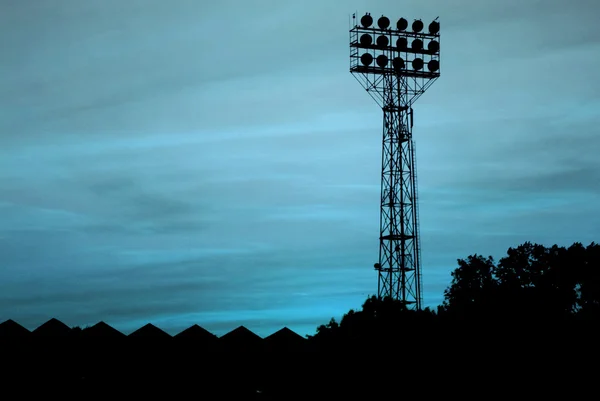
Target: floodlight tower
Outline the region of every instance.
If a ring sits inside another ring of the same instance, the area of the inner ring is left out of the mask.
[[[415,148],[412,137],[413,115],[412,105],[440,75],[440,46],[439,33],[440,25],[437,18],[428,25],[428,32],[424,32],[424,22],[416,19],[410,26],[406,18],[401,18],[392,27],[389,18],[382,16],[378,19],[376,28],[372,17],[368,12],[357,21],[354,14],[350,34],[350,71],[383,110],[383,130],[379,262],[374,265],[378,273],[378,298],[389,297],[402,301],[411,309],[421,309],[422,298]]]

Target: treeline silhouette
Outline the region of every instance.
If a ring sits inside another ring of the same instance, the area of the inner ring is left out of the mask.
[[[450,286],[444,292],[444,302],[434,310],[429,308],[419,311],[411,311],[399,301],[370,297],[363,305],[361,311],[350,310],[338,323],[334,318],[327,324],[319,326],[316,335],[309,337],[322,343],[370,340],[374,337],[405,335],[404,329],[409,326],[419,336],[431,331],[433,327],[457,330],[489,327],[493,329],[515,327],[533,329],[549,325],[567,325],[571,328],[578,327],[595,327],[600,320],[600,245],[593,243],[586,247],[578,242],[567,248],[555,245],[550,247],[527,242],[517,247],[508,249],[507,254],[496,263],[491,255],[486,257],[476,254],[458,260],[458,267],[451,273],[452,279]]]
[[[496,264],[493,258],[475,254],[459,260],[441,306],[414,311],[398,300],[368,297],[360,310],[349,310],[338,323],[334,318],[316,328],[316,333],[305,338],[285,328],[263,339],[242,326],[220,338],[196,325],[172,337],[150,323],[127,336],[102,322],[87,328],[70,328],[54,318],[32,332],[10,320],[0,324],[5,383],[51,381],[53,391],[92,391],[96,394],[132,391],[138,395],[167,391],[171,396],[193,393],[196,398],[213,399],[232,397],[236,399],[376,398],[380,396],[454,394],[464,397],[493,389],[495,393],[514,388],[535,388],[535,395],[540,396],[558,372],[560,377],[554,386],[567,383],[571,375],[581,383],[592,370],[585,364],[596,360],[600,340],[600,245],[593,243],[588,246],[576,243],[567,248],[557,246],[547,247],[527,242],[509,250]]]

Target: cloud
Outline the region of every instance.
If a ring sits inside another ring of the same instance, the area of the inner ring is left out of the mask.
[[[220,255],[208,253],[204,257],[193,256],[187,261],[181,260],[185,253],[179,251],[170,253],[174,259],[161,261],[150,253],[146,257],[150,263],[138,257],[135,262],[125,260],[120,264],[84,272],[85,266],[79,266],[79,270],[66,274],[55,273],[43,279],[30,280],[18,286],[4,287],[0,299],[0,310],[19,310],[20,322],[29,327],[39,324],[42,316],[53,313],[66,322],[90,322],[100,316],[125,328],[143,320],[159,322],[165,319],[177,320],[178,315],[185,322],[186,314],[204,318],[199,322],[208,328],[225,326],[217,324],[225,318],[230,330],[248,320],[258,320],[258,326],[273,319],[272,314],[288,315],[287,325],[302,323],[309,311],[299,309],[305,301],[298,293],[299,289],[310,288],[313,294],[343,304],[349,293],[357,301],[363,293],[356,290],[362,286],[356,276],[338,285],[330,279],[332,270],[353,271],[345,265],[351,258],[332,259],[329,252],[315,252],[312,257],[302,256],[300,250],[289,250],[285,253],[247,249],[238,253],[228,251]],[[320,259],[324,265],[320,273],[315,270],[309,277],[301,272]],[[295,268],[285,261],[289,258],[294,261]],[[26,297],[19,292],[28,286]],[[214,316],[215,311],[221,311],[221,317]],[[180,322],[166,329],[182,326]],[[139,256],[143,256],[148,251],[142,251]]]
[[[0,251],[2,259],[0,317],[13,318],[31,327],[55,315],[72,325],[103,320],[129,331],[151,321],[173,330],[198,322],[226,332],[244,322],[267,333],[279,324],[307,329],[358,306],[377,285],[372,267],[378,253],[381,112],[348,72],[348,14],[354,12],[393,13],[397,2],[334,1],[299,3],[257,1],[244,8],[232,1],[207,4],[191,1],[150,2],[65,2],[59,9],[40,2],[10,2],[0,16],[0,37],[5,38],[0,74]],[[442,76],[414,106],[419,178],[423,265],[426,305],[438,302],[457,258],[475,253],[499,255],[520,241],[559,242],[594,240],[599,224],[592,206],[598,203],[597,119],[598,89],[596,75],[598,32],[594,2],[581,0],[567,6],[561,1],[460,2],[405,2],[403,14],[442,20]]]

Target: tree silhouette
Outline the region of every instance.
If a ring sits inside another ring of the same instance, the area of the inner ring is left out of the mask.
[[[574,246],[570,248],[574,259],[576,260],[579,267],[579,279],[576,287],[577,299],[577,309],[580,316],[587,318],[600,318],[600,244],[592,243],[582,251],[583,246]]]
[[[555,245],[548,247],[530,242],[526,242],[516,247],[507,249],[507,253],[496,265],[491,256],[486,258],[479,255],[474,255],[458,260],[459,267],[453,271],[451,285],[444,291],[444,301],[441,309],[444,313],[460,319],[480,319],[534,321],[550,321],[563,320],[578,315],[588,318],[598,315],[600,303],[600,247],[594,243],[586,247],[579,243],[575,243],[568,248]]]
[[[307,336],[313,346],[326,349],[351,347],[357,351],[367,348],[371,349],[374,345],[391,339],[402,340],[412,340],[416,335],[420,337],[427,336],[432,333],[432,328],[435,323],[436,314],[429,307],[421,311],[409,310],[405,304],[399,300],[388,297],[381,299],[375,296],[369,296],[363,304],[361,310],[351,310],[343,316],[339,324],[333,317],[327,325],[320,325],[317,329],[316,334],[312,336]]]
[[[452,279],[450,286],[444,291],[444,301],[442,307],[443,311],[450,314],[455,317],[466,318],[481,318],[483,314],[487,312],[497,291],[497,282],[494,276],[494,271],[495,267],[493,258],[490,256],[486,258],[480,255],[475,254],[467,257],[466,259],[458,259],[458,265],[460,266],[451,273]]]

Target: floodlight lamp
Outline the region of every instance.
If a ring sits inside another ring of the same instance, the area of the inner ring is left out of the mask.
[[[412,66],[414,70],[418,71],[422,69],[424,64],[423,59],[419,58],[415,58],[412,62]]]
[[[388,58],[387,56],[382,54],[383,55],[379,55],[376,59],[377,65],[382,68],[386,67],[388,63]]]
[[[361,18],[361,25],[365,28],[369,28],[373,23],[373,19],[368,12]]]
[[[412,30],[416,33],[417,33],[421,32],[424,26],[423,22],[420,20],[415,20],[412,25]]]
[[[430,34],[434,34],[434,35],[438,33],[440,29],[440,23],[436,21],[434,21],[429,24],[429,30]]]
[[[387,47],[389,43],[389,41],[388,37],[384,35],[380,35],[377,39],[376,42],[378,47],[383,48]]]
[[[361,57],[360,59],[362,64],[366,66],[367,66],[371,65],[373,61],[373,57],[372,55],[368,53],[364,53]]]
[[[381,16],[378,20],[378,24],[379,28],[384,30],[388,28],[390,25],[390,21],[387,17],[383,16]]]
[[[366,47],[372,45],[372,36],[369,34],[362,34],[360,38],[360,45]]]
[[[421,51],[423,48],[423,41],[419,39],[415,39],[414,41],[413,39],[411,46],[412,50],[417,51]]]
[[[408,21],[404,18],[400,18],[397,22],[397,29],[400,31],[404,31],[407,29],[408,25]]]
[[[407,38],[403,37],[401,37],[397,39],[396,44],[399,50],[406,50],[408,46],[408,43]]]
[[[404,60],[400,57],[395,57],[392,62],[393,66],[395,70],[401,70],[405,68],[405,64]]]
[[[433,53],[437,53],[440,49],[440,45],[438,41],[433,40],[428,43],[428,50]]]
[[[428,63],[428,67],[429,71],[434,72],[438,71],[439,69],[439,61],[437,60],[430,60]]]

